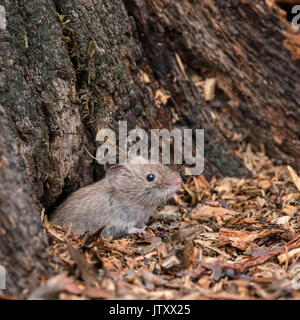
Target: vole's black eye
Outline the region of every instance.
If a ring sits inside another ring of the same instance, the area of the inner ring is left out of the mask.
[[[148,174],[146,177],[147,181],[151,182],[152,181],[155,179],[155,175],[153,174]]]

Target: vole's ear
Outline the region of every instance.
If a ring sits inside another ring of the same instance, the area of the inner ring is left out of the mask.
[[[116,189],[120,190],[128,188],[128,180],[130,177],[130,171],[126,165],[118,164],[120,165],[115,165],[111,167],[107,170],[106,176],[110,184]]]

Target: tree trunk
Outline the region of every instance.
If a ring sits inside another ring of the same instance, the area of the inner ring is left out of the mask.
[[[141,59],[141,48],[133,36],[132,21],[128,18],[124,5],[119,1],[59,1],[43,0],[1,1],[2,10],[0,36],[0,101],[2,121],[1,136],[3,140],[1,176],[1,216],[0,261],[7,269],[7,292],[16,294],[25,288],[30,289],[37,284],[32,266],[46,265],[47,254],[42,259],[40,252],[45,246],[38,210],[34,208],[33,198],[39,209],[48,208],[72,191],[93,181],[95,173],[93,160],[84,149],[84,144],[94,155],[96,131],[101,127],[116,127],[118,119],[129,119],[129,127],[137,125],[139,117],[146,116],[141,103],[150,104],[137,79],[136,61]],[[33,237],[36,234],[41,240],[40,246]],[[22,271],[26,267],[27,277]],[[28,264],[23,262],[25,256]]]
[[[292,30],[291,23],[287,21],[286,14],[276,3],[281,4],[285,2],[296,4],[297,1],[254,0],[236,1],[210,1],[126,0],[129,13],[133,15],[137,22],[138,31],[146,53],[152,62],[159,80],[172,94],[172,106],[177,110],[188,110],[187,116],[190,120],[191,110],[206,112],[207,117],[195,117],[201,120],[201,126],[206,129],[206,135],[210,142],[218,140],[220,131],[226,136],[227,148],[240,133],[243,139],[258,147],[263,143],[269,155],[300,170],[300,83],[300,50],[299,33]],[[197,78],[216,78],[217,88],[215,99],[209,105],[204,105],[197,89],[197,79]],[[223,174],[228,160],[219,162],[223,157],[222,153],[215,152]],[[182,61],[185,69],[184,75],[178,66],[178,55]],[[192,100],[190,91],[195,92]],[[213,145],[223,145],[217,142]]]
[[[16,133],[12,127],[11,119],[7,116],[8,110],[5,110],[1,101],[0,106],[0,264],[5,267],[7,273],[6,280],[6,287],[8,292],[15,295],[20,294],[23,289],[31,290],[36,286],[40,276],[47,271],[47,243],[41,230],[39,213],[35,206],[31,193],[26,184],[25,178],[23,173],[25,169],[20,152],[18,140],[15,138]]]
[[[50,210],[71,192],[99,178],[104,172],[86,152],[85,147],[94,155],[97,146],[95,140],[97,131],[105,126],[117,130],[118,120],[127,120],[129,130],[137,126],[148,129],[177,127],[204,128],[206,139],[205,151],[206,161],[205,174],[208,178],[214,175],[240,176],[249,174],[233,152],[235,131],[268,146],[272,155],[289,162],[299,169],[295,160],[299,150],[299,126],[296,121],[299,117],[297,83],[293,81],[300,75],[296,63],[282,44],[284,27],[273,11],[260,0],[261,8],[247,1],[235,6],[216,4],[210,1],[195,2],[183,1],[178,2],[129,0],[124,3],[119,0],[80,0],[76,1],[66,0],[0,0],[0,41],[0,180],[0,263],[7,268],[7,293],[20,294],[25,288],[31,291],[42,274],[48,273],[46,243],[40,223],[40,210]],[[210,103],[205,102],[195,79],[205,76],[215,77],[219,88],[216,92],[216,99]],[[158,92],[167,92],[170,97],[164,102],[159,101]],[[261,33],[257,33],[257,17],[260,17]],[[221,109],[215,101],[225,102]],[[275,36],[268,40],[267,35]],[[287,108],[291,113],[285,114]]]

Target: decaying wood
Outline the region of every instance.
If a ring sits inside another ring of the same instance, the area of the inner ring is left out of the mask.
[[[221,131],[226,137],[227,147],[235,138],[234,132],[242,133],[243,138],[258,147],[263,143],[269,155],[291,165],[300,171],[300,102],[300,62],[299,32],[293,30],[291,24],[286,18],[286,13],[278,5],[279,1],[252,0],[238,1],[209,1],[127,0],[126,3],[129,11],[135,18],[141,40],[160,82],[172,95],[168,107],[172,107],[182,116],[186,115],[190,124],[192,117],[195,126],[199,125],[205,129],[209,143],[222,146]],[[215,78],[217,83],[216,99],[207,105],[202,100],[199,90],[203,87],[199,78],[203,81],[207,78]],[[218,162],[223,173],[228,168],[221,158],[228,160],[228,156],[220,150],[210,154],[207,147],[207,162]]]

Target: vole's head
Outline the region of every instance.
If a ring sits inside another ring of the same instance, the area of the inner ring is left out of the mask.
[[[131,160],[130,163],[122,165],[116,165],[110,168],[107,173],[107,178],[116,194],[134,204],[141,205],[145,207],[155,207],[173,196],[174,194],[179,188],[181,184],[181,178],[178,172],[165,165],[159,164],[147,164],[145,159],[141,157],[138,157]]]

